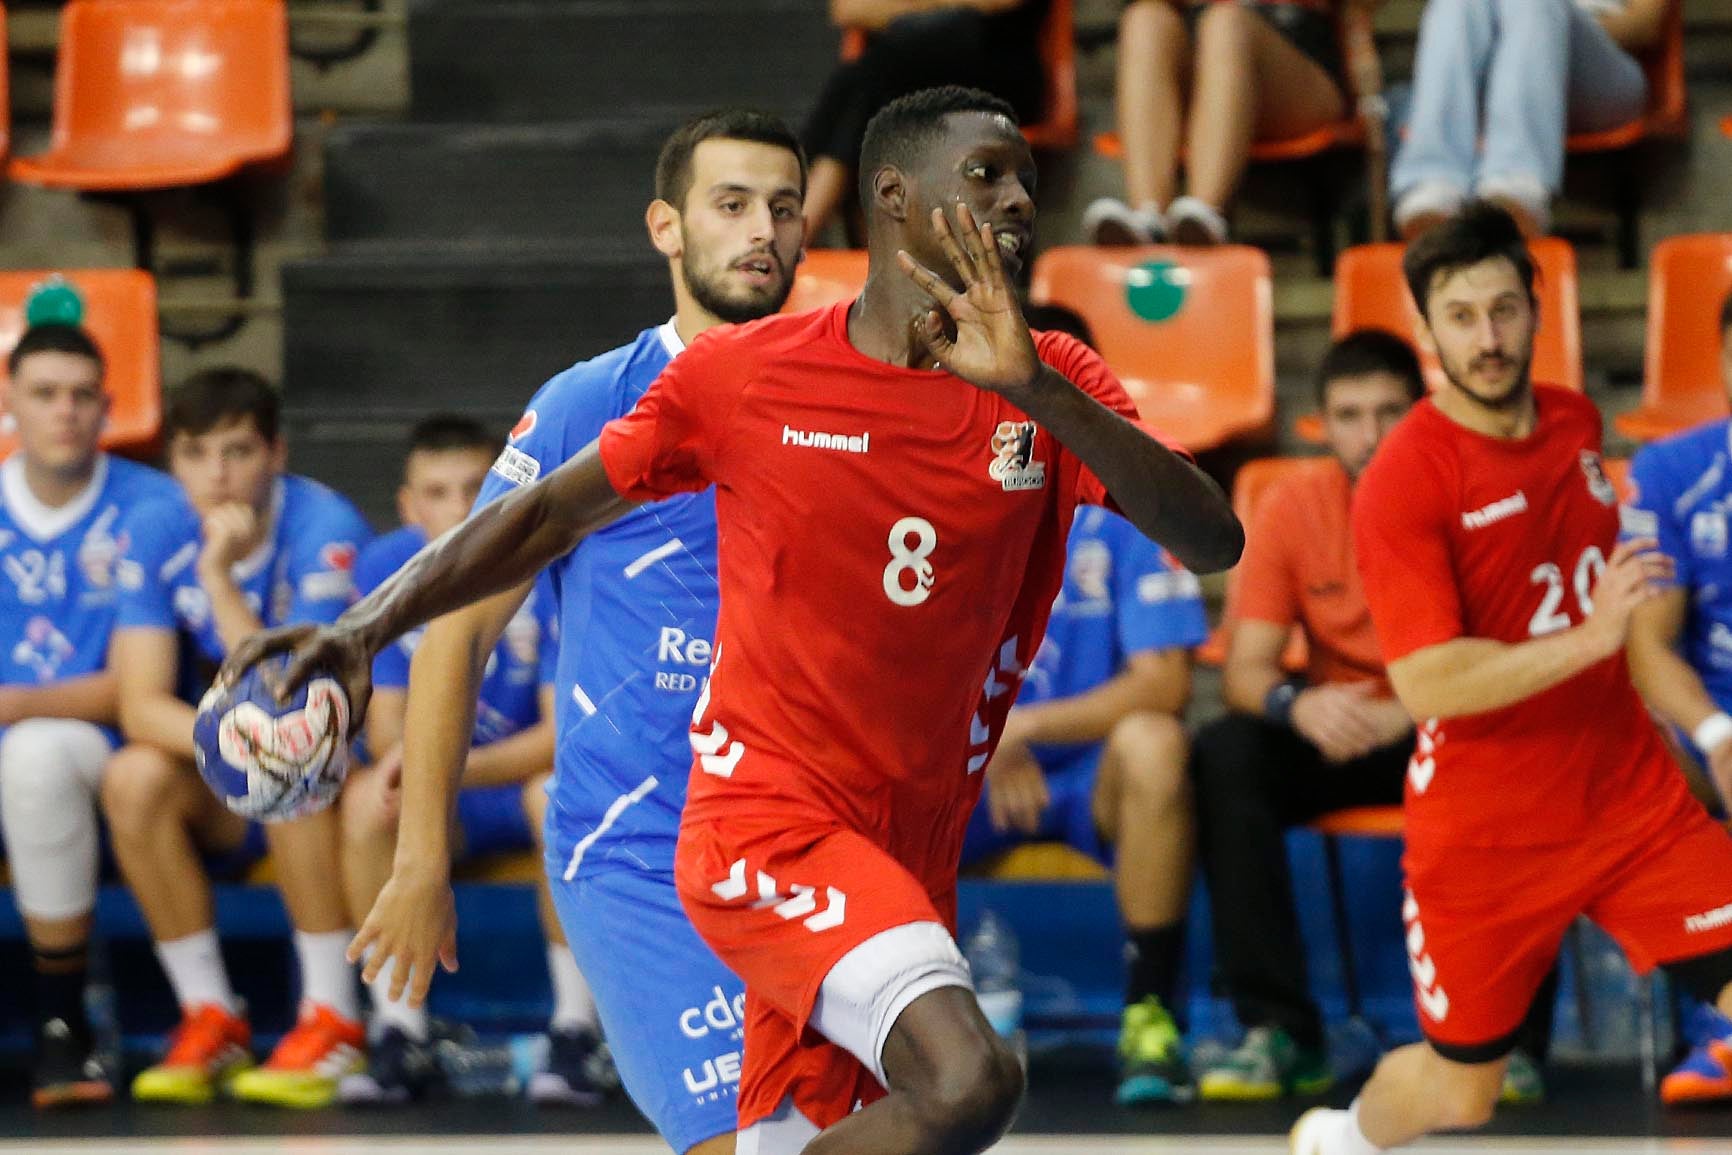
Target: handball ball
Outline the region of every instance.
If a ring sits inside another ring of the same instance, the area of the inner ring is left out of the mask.
[[[253,666],[230,688],[215,684],[200,703],[195,724],[196,764],[205,781],[230,810],[246,818],[268,822],[285,821],[317,812],[336,800],[348,772],[350,704],[342,683],[325,671],[317,671],[285,704],[279,705],[262,675],[282,671],[287,658],[272,658]]]

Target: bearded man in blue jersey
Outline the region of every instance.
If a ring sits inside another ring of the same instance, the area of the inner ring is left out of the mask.
[[[745,990],[690,927],[674,889],[673,860],[690,761],[689,723],[709,666],[718,602],[714,495],[708,491],[637,508],[587,540],[549,570],[559,608],[555,771],[544,829],[551,892],[578,964],[589,982],[626,1091],[676,1151],[712,1155],[733,1151]],[[786,300],[803,244],[804,159],[796,137],[775,118],[753,112],[725,111],[697,118],[671,134],[657,163],[656,198],[645,215],[651,241],[669,262],[676,304],[674,317],[621,348],[576,365],[550,380],[530,402],[478,498],[483,504],[552,470],[594,439],[606,422],[629,411],[664,367],[701,333],[720,324],[745,322],[775,313]],[[488,653],[529,592],[528,586],[449,615],[430,626],[413,659],[403,751],[402,811],[395,870],[373,913],[445,911],[431,935],[455,934],[449,895],[450,815],[470,734],[453,744],[450,722],[473,711],[483,669],[473,658]],[[390,984],[420,1002],[431,975],[391,974]],[[446,964],[455,963],[454,937],[446,937]],[[366,975],[373,982],[381,965],[370,961]]]

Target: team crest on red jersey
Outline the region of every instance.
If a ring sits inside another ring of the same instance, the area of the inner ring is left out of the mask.
[[[1036,427],[1033,421],[1014,422],[1004,421],[999,423],[990,443],[993,457],[988,471],[991,478],[999,482],[1006,492],[1045,488],[1045,463],[1032,460],[1035,442]]]
[[[1579,457],[1581,468],[1586,478],[1590,494],[1603,505],[1610,506],[1617,504],[1617,494],[1614,486],[1604,471],[1600,454],[1593,450],[1582,450]]]

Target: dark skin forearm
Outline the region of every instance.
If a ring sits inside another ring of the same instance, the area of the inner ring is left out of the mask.
[[[1044,365],[1030,385],[1003,395],[1049,431],[1099,477],[1123,513],[1146,536],[1171,552],[1179,562],[1197,574],[1221,571],[1236,565],[1244,545],[1244,531],[1221,489],[1201,470],[1083,391],[1052,367]]]

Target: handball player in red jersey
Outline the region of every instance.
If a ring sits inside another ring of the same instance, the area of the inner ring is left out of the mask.
[[[1601,465],[1601,417],[1585,396],[1528,379],[1536,316],[1533,264],[1514,220],[1500,208],[1476,203],[1424,235],[1404,255],[1404,273],[1423,318],[1421,339],[1437,353],[1449,380],[1391,433],[1360,481],[1352,516],[1356,553],[1391,684],[1419,726],[1407,782],[1404,922],[1419,1021],[1426,1041],[1386,1055],[1350,1111],[1312,1110],[1293,1129],[1295,1155],[1371,1155],[1436,1130],[1478,1126],[1490,1119],[1519,1025],[1572,920],[1584,914],[1614,936],[1639,971],[1660,965],[1697,997],[1732,1012],[1732,840],[1694,800],[1631,683],[1624,653],[1631,611],[1663,589],[1672,567],[1648,539],[1618,544],[1618,499]]]
[[[1194,572],[1220,571],[1237,561],[1244,535],[1219,489],[1191,464],[1133,424],[1134,406],[1102,360],[1070,336],[1028,331],[1010,284],[1032,245],[1034,164],[1007,104],[982,92],[946,87],[891,102],[868,127],[861,168],[871,268],[860,298],[831,308],[708,331],[668,367],[635,407],[559,470],[481,510],[326,630],[278,631],[253,640],[228,667],[231,676],[269,651],[297,649],[288,684],[319,665],[337,669],[361,715],[369,658],[390,638],[438,614],[522,582],[633,503],[716,487],[721,606],[710,676],[693,723],[694,762],[676,864],[678,888],[694,927],[748,988],[738,1150],[746,1155],[946,1155],[985,1150],[1009,1125],[1023,1089],[1022,1068],[979,1011],[954,936],[956,871],[962,837],[1019,678],[1034,656],[1062,578],[1068,529],[1077,503],[1111,504]],[[401,865],[356,941],[422,989],[435,958],[453,961],[451,897],[443,877],[421,885]]]

